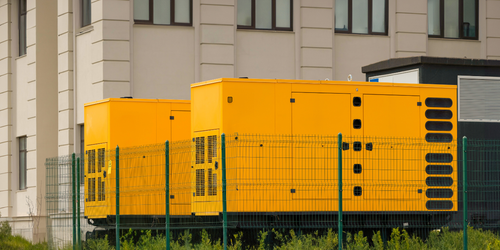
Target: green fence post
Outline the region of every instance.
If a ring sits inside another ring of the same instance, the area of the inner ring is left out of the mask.
[[[221,161],[222,167],[222,191],[223,213],[223,236],[224,250],[227,250],[228,235],[227,234],[227,210],[226,189],[226,151],[225,140],[225,136],[224,132],[221,136],[221,157],[222,163]]]
[[[468,249],[468,236],[467,232],[468,224],[468,210],[467,183],[467,138],[465,135],[463,138],[463,198],[463,249],[466,250]]]
[[[117,144],[115,157],[116,165],[116,250],[120,250],[120,239],[119,235],[120,225],[120,220],[119,201],[119,147]]]
[[[75,182],[76,184],[76,196],[77,196],[76,200],[77,214],[76,212],[77,224],[77,242],[78,249],[81,249],[81,234],[80,215],[80,158],[77,158],[77,162],[76,166],[77,166],[76,171],[77,181]]]
[[[339,250],[342,250],[342,240],[343,238],[342,233],[343,229],[342,214],[342,135],[340,132],[338,135],[338,201],[339,199],[338,206],[338,242]]]
[[[165,143],[165,161],[166,181],[166,250],[170,250],[170,234],[169,230],[170,226],[169,207],[169,199],[170,195],[169,194],[169,161],[169,142],[168,139]]]
[[[76,206],[76,202],[75,191],[76,187],[75,182],[75,153],[73,153],[72,156],[72,169],[71,167],[72,175],[72,199],[73,205],[72,209],[73,229],[73,249],[76,249],[76,240],[77,242],[76,235],[76,209],[75,211]]]

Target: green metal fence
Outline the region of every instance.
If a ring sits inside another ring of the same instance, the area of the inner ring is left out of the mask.
[[[416,138],[384,138],[305,135],[232,135],[197,137],[189,141],[180,141],[129,148],[87,150],[85,156],[75,155],[75,161],[69,156],[47,159],[47,202],[50,245],[56,248],[70,243],[79,248],[78,242],[107,233],[110,242],[118,242],[119,236],[130,228],[151,230],[160,235],[171,233],[174,239],[185,230],[209,230],[212,236],[227,246],[229,237],[242,230],[250,240],[260,230],[293,230],[303,233],[333,229],[338,232],[341,244],[345,239],[341,232],[356,232],[362,230],[369,234],[379,230],[386,240],[392,228],[405,228],[408,232],[425,238],[430,231],[444,227],[459,230],[471,227],[500,230],[500,141],[432,141]],[[82,161],[81,167],[85,169],[85,183],[78,183],[78,158]]]

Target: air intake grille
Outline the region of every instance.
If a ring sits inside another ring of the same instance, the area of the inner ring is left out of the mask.
[[[95,149],[93,150],[89,150],[88,153],[88,173],[95,173],[95,152],[96,154]]]
[[[493,78],[480,78],[475,79],[463,78],[459,78],[459,121],[500,121],[500,100],[498,97],[500,94],[500,78],[495,79]]]
[[[196,170],[196,196],[205,196],[205,170],[203,169],[200,169]]]
[[[196,137],[195,142],[196,140],[196,164],[204,164],[205,154],[205,137]]]
[[[105,160],[104,162],[105,156],[105,150],[104,148],[100,148],[99,150],[98,148],[98,172],[100,173],[104,167],[104,166]]]

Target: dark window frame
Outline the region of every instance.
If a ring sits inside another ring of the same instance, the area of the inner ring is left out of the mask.
[[[138,20],[134,19],[134,23],[137,24],[147,24],[154,25],[175,26],[192,26],[193,24],[193,0],[189,0],[190,8],[189,13],[190,17],[189,19],[189,23],[176,23],[175,20],[175,0],[171,0],[170,5],[170,24],[155,24],[154,21],[154,0],[149,0],[149,20]]]
[[[476,36],[474,37],[464,37],[463,30],[463,23],[464,25],[463,19],[464,15],[463,10],[463,6],[464,0],[458,0],[459,2],[459,10],[458,8],[459,16],[459,21],[458,19],[459,27],[459,37],[457,38],[449,37],[445,37],[444,34],[444,0],[439,0],[440,2],[439,4],[440,8],[439,13],[440,31],[440,35],[432,35],[428,34],[428,37],[433,38],[459,39],[474,40],[478,40],[479,38],[479,1],[475,0],[475,12],[476,32]]]
[[[81,17],[80,19],[81,23],[80,27],[85,27],[91,25],[92,22],[91,17],[92,10],[91,5],[91,0],[81,0],[80,3],[80,11]],[[85,7],[84,9],[85,4],[87,4],[89,5],[88,12],[89,13],[85,12]],[[87,14],[88,16],[88,23],[86,22],[85,17]]]
[[[293,0],[290,0],[290,28],[276,27],[276,0],[272,0],[272,25],[271,29],[257,28],[256,27],[256,17],[255,19],[256,11],[255,12],[256,8],[255,0],[250,0],[252,1],[251,6],[252,10],[251,11],[251,24],[250,26],[242,25],[238,25],[237,23],[237,29],[247,29],[247,30],[251,29],[256,30],[267,30],[288,31],[293,31]]]
[[[348,0],[348,30],[344,30],[336,29],[334,25],[335,33],[353,34],[362,35],[376,35],[387,36],[388,34],[388,14],[389,10],[388,7],[389,3],[388,0],[385,0],[385,13],[384,17],[385,27],[385,32],[372,32],[373,18],[373,0],[368,0],[368,33],[353,33],[352,30],[352,16],[353,18],[352,12],[353,10],[352,5],[352,1],[354,0]]]
[[[19,23],[18,28],[19,32],[18,36],[19,40],[18,44],[19,46],[19,56],[22,56],[27,54],[27,0],[20,0],[18,8],[19,12],[19,16],[18,23]],[[21,22],[22,18],[24,21],[24,29],[22,30],[21,26]],[[21,46],[21,41],[24,41],[24,46]]]
[[[18,164],[19,168],[19,190],[26,190],[28,185],[27,182],[27,136],[18,137],[19,160]],[[24,148],[21,148],[22,143],[20,142],[24,139]],[[24,165],[21,164],[21,158],[24,157]]]

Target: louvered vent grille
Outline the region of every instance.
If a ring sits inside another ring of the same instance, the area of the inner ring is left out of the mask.
[[[205,170],[203,169],[197,169],[196,172],[196,196],[205,196]]]
[[[459,121],[500,121],[500,100],[498,97],[500,94],[500,78],[496,79],[488,78],[475,79],[463,78],[459,78]]]

